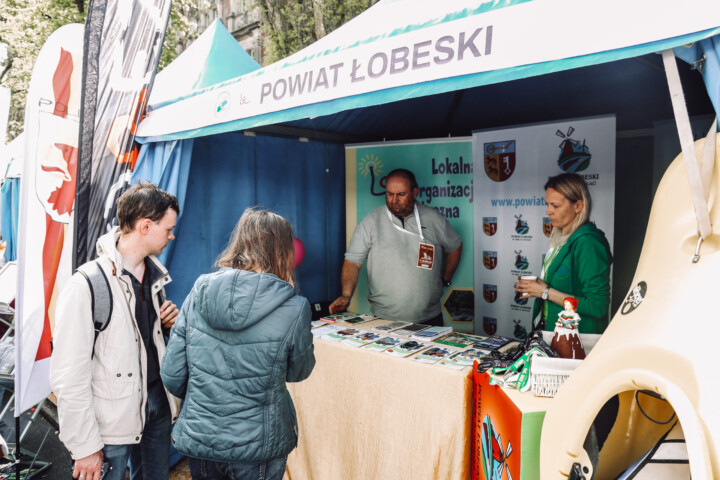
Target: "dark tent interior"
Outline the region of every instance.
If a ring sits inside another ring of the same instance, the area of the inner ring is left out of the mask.
[[[250,132],[232,132],[195,139],[187,200],[170,269],[175,279],[168,292],[175,302],[181,303],[197,275],[211,270],[215,257],[224,246],[237,219],[247,206],[260,205],[273,210],[289,219],[297,235],[305,243],[306,257],[297,272],[300,288],[311,302],[334,299],[339,293],[339,279],[345,245],[345,215],[344,144],[356,143],[469,136],[476,130],[600,115],[615,114],[617,123],[614,262],[612,312],[617,309],[629,287],[641,249],[655,188],[668,164],[680,153],[671,102],[661,55],[649,55],[505,82],[340,112],[335,114],[257,128]],[[701,76],[691,65],[677,60],[695,138],[705,135],[715,113]],[[543,179],[537,180],[540,193]]]

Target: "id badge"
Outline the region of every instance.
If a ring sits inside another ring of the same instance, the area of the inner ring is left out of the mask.
[[[419,243],[419,253],[417,265],[418,268],[432,270],[434,262],[434,253],[435,249],[434,245],[425,243]]]

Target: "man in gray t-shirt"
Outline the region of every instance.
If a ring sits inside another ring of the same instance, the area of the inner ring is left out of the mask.
[[[462,251],[462,240],[442,214],[415,201],[418,193],[418,186],[413,173],[404,169],[397,169],[388,174],[386,188],[386,205],[372,211],[357,225],[346,254],[341,275],[342,295],[330,305],[330,314],[346,311],[356,287],[362,263],[367,263],[369,293],[368,298],[373,314],[385,320],[398,320],[435,325],[443,325],[440,303],[443,286],[448,286],[459,263]]]

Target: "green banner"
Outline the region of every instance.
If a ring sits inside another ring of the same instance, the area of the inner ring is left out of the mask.
[[[385,204],[385,175],[397,168],[406,168],[415,174],[419,187],[417,201],[435,209],[446,217],[452,226],[462,237],[464,248],[461,262],[453,278],[453,285],[443,292],[443,312],[446,323],[459,330],[473,331],[473,186],[472,142],[470,138],[448,140],[430,141],[426,143],[399,143],[356,146],[356,166],[357,218],[359,222],[368,212]],[[360,313],[369,313],[367,275],[363,266],[357,288]]]

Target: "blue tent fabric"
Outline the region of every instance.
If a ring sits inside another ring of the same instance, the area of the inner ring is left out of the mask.
[[[715,36],[701,40],[693,44],[689,47],[678,47],[674,49],[675,55],[688,63],[696,65],[700,72],[704,80],[708,93],[710,99],[714,107],[716,114],[720,114],[720,34]]]
[[[191,156],[194,139],[164,142],[143,145],[140,151],[139,158],[133,173],[131,183],[152,182],[162,189],[176,196],[180,207],[180,215],[177,221],[178,225],[183,214],[191,161]],[[171,242],[158,258],[163,263],[167,265],[172,258],[175,243]]]
[[[220,20],[216,19],[195,42],[164,70],[157,75],[149,101],[150,105],[157,104],[172,100],[174,92],[186,89],[196,90],[240,76],[260,68],[259,64],[250,57],[226,29]],[[183,214],[193,146],[193,140],[187,140],[162,142],[142,145],[131,183],[151,182],[178,197],[181,212],[177,222],[177,232]],[[159,257],[160,261],[167,265],[171,262],[175,243],[171,242]]]
[[[0,232],[4,241],[6,241],[5,261],[13,261],[17,259],[17,241],[20,183],[20,178],[10,178],[5,180],[0,190],[0,206],[3,210],[0,214]]]
[[[256,206],[268,209],[286,218],[293,225],[294,235],[304,243],[306,255],[296,272],[301,293],[311,301],[332,300],[339,294],[339,276],[344,250],[345,179],[344,147],[339,144],[292,139],[259,135],[255,137],[232,132],[226,134],[195,140],[182,222],[177,229],[174,254],[167,266],[173,279],[167,290],[169,298],[179,305],[189,292],[198,275],[212,271],[214,262],[227,243],[238,219],[246,208]]]

